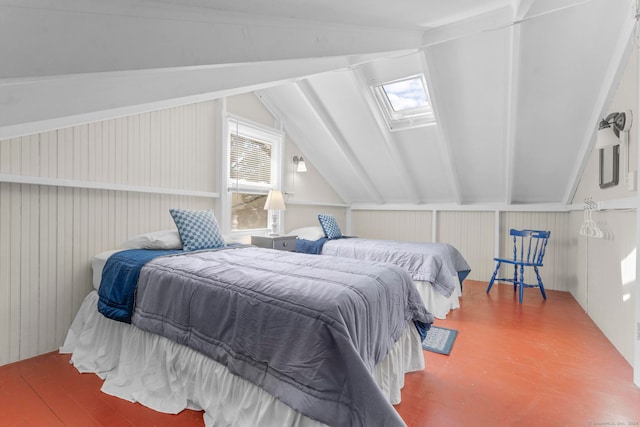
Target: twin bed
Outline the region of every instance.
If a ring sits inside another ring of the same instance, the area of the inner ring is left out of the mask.
[[[433,319],[406,270],[388,263],[344,257],[328,257],[264,249],[243,245],[224,245],[205,249],[177,250],[162,240],[159,244],[132,245],[129,250],[104,252],[93,259],[94,290],[87,296],[68,333],[61,352],[72,353],[71,361],[80,372],[94,372],[104,379],[103,392],[164,412],[176,413],[186,408],[204,411],[205,425],[318,426],[403,426],[403,422],[392,405],[399,403],[405,373],[424,369],[421,342]]]
[[[288,234],[297,236],[296,248],[298,252],[327,255],[388,263],[401,267],[408,272],[422,298],[427,310],[439,319],[445,319],[450,310],[460,308],[459,298],[462,294],[462,282],[470,272],[470,266],[460,252],[448,243],[425,243],[401,241],[368,239],[343,236],[336,224],[326,230],[320,226],[299,228],[291,231]],[[327,232],[333,233],[332,237],[327,237]]]

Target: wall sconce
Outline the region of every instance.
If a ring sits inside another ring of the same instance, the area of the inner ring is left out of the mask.
[[[616,145],[621,144],[624,163],[624,180],[629,191],[634,191],[636,184],[636,175],[635,171],[630,171],[629,158],[629,133],[633,119],[632,113],[629,109],[627,112],[615,112],[610,114],[599,122],[597,139],[595,147],[600,150],[600,188],[605,188],[618,183],[620,148]]]
[[[302,156],[298,157],[299,156],[293,156],[293,163],[296,167],[295,171],[298,172],[306,172],[307,170],[306,164]]]
[[[620,143],[619,137],[621,131],[628,132],[631,126],[631,119],[627,124],[626,115],[624,112],[617,112],[609,114],[605,119],[600,120],[597,140],[595,148],[600,149],[611,146],[616,145]]]

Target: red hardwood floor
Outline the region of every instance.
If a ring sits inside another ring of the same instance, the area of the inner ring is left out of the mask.
[[[446,320],[436,320],[436,325],[456,329],[460,332],[449,356],[425,352],[426,370],[407,375],[401,403],[397,409],[409,427],[420,426],[628,426],[640,423],[640,390],[632,384],[632,369],[587,316],[573,298],[567,293],[548,291],[548,299],[545,303],[536,289],[528,289],[520,306],[510,286],[496,286],[488,296],[485,292],[486,282],[465,281],[461,308],[450,313]],[[100,393],[101,380],[93,374],[79,374],[69,363],[69,356],[53,352],[24,361],[0,367],[0,426],[203,426],[202,413],[187,410],[178,415],[161,414],[140,406]]]

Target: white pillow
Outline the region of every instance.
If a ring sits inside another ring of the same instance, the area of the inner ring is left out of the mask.
[[[133,249],[182,249],[183,245],[177,230],[162,230],[138,235],[133,237],[122,243],[122,248]]]
[[[312,226],[308,227],[305,227],[292,230],[287,234],[291,235],[295,235],[299,238],[302,239],[315,241],[325,236],[323,229],[319,226]]]

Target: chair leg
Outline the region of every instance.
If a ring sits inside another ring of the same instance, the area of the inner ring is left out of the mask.
[[[543,299],[547,300],[546,294],[542,280],[537,267],[535,266],[534,265],[534,269],[537,277],[539,288],[543,297]]]
[[[518,282],[517,277],[517,265],[514,264],[514,277],[513,281],[514,291],[515,293],[517,290],[517,286]]]
[[[519,301],[520,305],[523,301],[524,287],[525,282],[524,277],[524,266],[520,265],[520,280],[518,284],[520,288],[519,289]]]
[[[499,270],[501,263],[502,262],[498,261],[495,269],[492,276],[487,289],[485,293],[489,293],[492,287],[495,280],[497,274]]]

